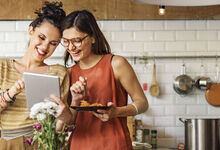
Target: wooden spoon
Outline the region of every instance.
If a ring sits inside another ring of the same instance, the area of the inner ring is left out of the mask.
[[[154,62],[153,71],[153,78],[149,91],[151,95],[151,96],[155,96],[155,97],[159,96],[160,91],[159,86],[157,83],[156,78],[156,65]]]

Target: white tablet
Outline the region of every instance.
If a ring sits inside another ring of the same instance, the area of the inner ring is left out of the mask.
[[[49,97],[52,93],[53,94],[59,97],[60,97],[60,92],[59,77],[57,76],[51,75],[41,74],[25,72],[24,71],[23,75],[25,86],[26,97],[27,107],[29,111],[33,105],[40,102],[43,102],[44,99]]]

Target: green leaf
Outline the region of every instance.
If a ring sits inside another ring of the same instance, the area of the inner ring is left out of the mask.
[[[34,129],[34,134],[33,141],[39,140],[38,141],[38,149],[41,150],[68,150],[68,141],[66,141],[66,137],[68,136],[68,133],[64,131],[66,125],[65,124],[61,132],[56,132],[56,119],[48,114],[45,120],[39,122],[41,125],[41,131]]]

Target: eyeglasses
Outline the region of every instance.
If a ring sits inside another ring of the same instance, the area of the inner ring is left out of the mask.
[[[71,41],[71,44],[75,46],[77,48],[81,46],[84,39],[90,35],[86,35],[86,36],[82,38],[78,38],[77,36],[77,38],[69,39],[61,38],[61,41],[60,42],[62,46],[67,47],[68,47]]]

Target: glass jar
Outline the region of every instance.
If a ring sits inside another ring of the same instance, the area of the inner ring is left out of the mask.
[[[136,141],[141,142],[142,144],[143,140],[144,135],[143,137],[144,134],[143,132],[142,121],[140,120],[135,120],[135,126],[136,124],[135,129],[136,129],[135,136],[136,134],[135,138],[136,136]]]
[[[151,130],[151,144],[153,149],[157,148],[157,130]]]
[[[143,129],[139,128],[137,128],[136,133],[136,141],[141,142],[142,144],[144,136],[143,135]]]
[[[150,144],[151,143],[150,138],[150,130],[145,128],[143,130],[143,142],[145,143],[149,143]]]

